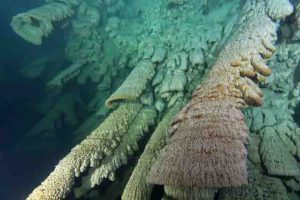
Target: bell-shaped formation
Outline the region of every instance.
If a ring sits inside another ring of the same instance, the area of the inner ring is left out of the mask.
[[[169,131],[171,135],[169,142],[161,152],[159,157],[149,173],[148,180],[151,183],[169,186],[198,187],[229,187],[240,186],[247,183],[247,175],[246,162],[247,152],[245,146],[247,142],[247,128],[243,118],[243,114],[239,109],[248,105],[261,106],[263,102],[263,95],[258,86],[258,82],[263,82],[266,76],[270,75],[271,71],[265,63],[266,59],[270,58],[275,51],[275,48],[272,43],[277,39],[276,32],[276,25],[269,13],[269,1],[247,1],[243,9],[239,27],[232,35],[220,53],[218,58],[204,82],[197,89],[194,93],[191,100],[178,115]],[[289,8],[288,11],[279,13],[280,18],[284,17],[293,11]]]
[[[188,105],[192,105],[182,111],[172,125],[171,132],[172,136],[166,148],[161,152],[160,159],[167,163],[162,165],[158,161],[153,167],[149,175],[149,181],[164,185],[181,186],[215,187],[232,186],[238,186],[247,183],[247,172],[245,162],[247,155],[246,149],[244,145],[247,141],[247,127],[244,122],[243,115],[239,109],[235,108],[233,104],[224,97],[219,96],[215,98],[201,99],[196,98]]]

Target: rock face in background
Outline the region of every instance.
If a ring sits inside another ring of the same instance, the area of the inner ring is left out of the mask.
[[[53,171],[27,198],[32,200],[81,198],[92,199],[114,199],[122,195],[122,199],[135,200],[151,199],[157,191],[152,191],[152,185],[147,182],[146,178],[160,151],[168,141],[167,131],[175,115],[191,97],[192,93],[210,69],[227,43],[235,39],[228,39],[245,24],[250,17],[241,13],[243,1],[153,0],[127,0],[52,0],[41,6],[13,17],[12,28],[24,39],[34,44],[42,45],[42,39],[49,36],[54,28],[64,27],[66,41],[65,61],[52,66],[40,59],[19,72],[30,80],[41,77],[44,72],[51,71],[50,75],[42,77],[46,89],[45,96],[36,109],[41,113],[42,117],[23,139],[25,144],[32,140],[49,140],[58,141],[62,138],[71,145],[78,143],[58,164]],[[249,175],[249,184],[236,188],[165,187],[165,196],[159,198],[189,199],[299,199],[300,183],[300,170],[299,166],[300,152],[300,129],[293,118],[299,99],[300,87],[297,82],[295,71],[298,65],[300,56],[299,46],[296,42],[298,26],[282,24],[286,27],[276,43],[277,53],[268,63],[272,70],[272,75],[266,79],[261,75],[270,75],[263,60],[251,58],[252,64],[248,66],[245,58],[238,58],[229,64],[234,67],[242,65],[244,76],[248,77],[252,75],[251,66],[260,71],[259,75],[254,74],[262,86],[264,95],[264,105],[260,108],[248,108],[243,111],[249,131],[248,154],[247,166]],[[249,1],[252,6],[266,5],[266,13],[273,20],[277,20],[293,12],[293,7],[288,0],[259,0]],[[245,97],[255,97],[261,92],[248,82],[241,86]],[[129,180],[132,156],[141,154]],[[263,45],[273,52],[274,47],[266,40]],[[298,5],[294,19],[294,25],[298,22]],[[263,51],[263,58],[269,57],[271,52]],[[120,171],[126,171],[127,176],[122,177]],[[251,86],[249,90],[245,89],[248,83]],[[149,140],[144,149],[144,140]],[[259,52],[264,50],[257,46]],[[256,36],[251,34],[248,38]]]

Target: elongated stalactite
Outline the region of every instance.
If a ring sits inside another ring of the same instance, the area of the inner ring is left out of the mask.
[[[196,89],[190,101],[175,118],[169,131],[170,137],[168,143],[161,152],[159,158],[153,166],[148,176],[148,181],[151,183],[176,187],[180,186],[189,187],[225,187],[240,186],[247,183],[247,174],[246,163],[247,151],[245,145],[247,141],[247,129],[241,109],[249,105],[260,106],[263,102],[262,93],[258,86],[259,82],[264,80],[266,76],[270,75],[271,71],[265,63],[266,59],[270,58],[275,51],[274,42],[277,38],[276,31],[276,24],[273,17],[282,18],[290,14],[293,10],[288,1],[284,0],[279,1],[290,5],[281,7],[289,10],[284,12],[278,8],[278,13],[274,13],[277,1],[249,0],[244,6],[242,16],[237,29],[224,47],[212,69],[203,83]]]

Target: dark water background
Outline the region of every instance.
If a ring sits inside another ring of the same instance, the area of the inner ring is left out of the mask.
[[[6,200],[25,199],[35,185],[48,175],[50,171],[57,162],[63,156],[62,152],[57,151],[53,151],[48,155],[32,150],[24,151],[18,147],[23,136],[28,132],[41,116],[34,111],[34,106],[43,95],[45,90],[39,80],[28,80],[16,73],[27,64],[43,55],[59,51],[63,52],[64,44],[62,30],[58,30],[45,40],[42,46],[36,46],[32,45],[20,38],[14,33],[9,25],[13,16],[19,13],[35,7],[44,3],[42,0],[1,0],[0,15],[0,71],[5,75],[5,79],[0,79],[0,178],[0,200]],[[30,145],[35,145],[39,141],[33,141]]]

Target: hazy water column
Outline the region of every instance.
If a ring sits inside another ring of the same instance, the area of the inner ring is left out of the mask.
[[[14,33],[10,26],[11,18],[16,14],[42,4],[44,0],[28,0],[24,1],[16,0],[2,0],[0,8],[0,74],[4,76],[0,77],[0,138],[0,174],[1,178],[0,185],[0,199],[8,199],[12,200],[19,199],[24,199],[26,194],[32,189],[34,180],[34,167],[38,161],[34,159],[34,155],[27,155],[21,152],[17,152],[15,146],[22,136],[27,132],[30,125],[32,111],[29,105],[32,104],[41,93],[39,86],[20,77],[17,72],[22,67],[28,62],[44,52],[50,48],[57,49],[58,42],[51,42],[52,47],[46,41],[44,45],[40,47],[34,46],[23,40]],[[50,40],[59,41],[54,35]],[[36,175],[43,172],[35,171]]]

